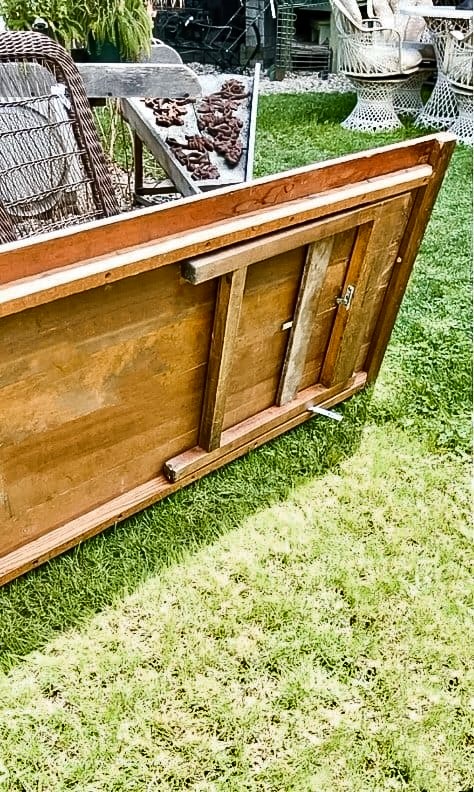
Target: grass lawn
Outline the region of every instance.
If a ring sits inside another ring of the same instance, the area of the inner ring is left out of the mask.
[[[345,403],[341,425],[316,419],[0,590],[0,792],[135,792],[189,790],[196,792],[385,792],[465,792],[474,785],[474,661],[471,505],[470,501],[472,152],[458,147],[437,204],[375,389]],[[276,96],[261,98],[257,158],[259,175],[400,139],[401,135],[356,135],[338,127],[354,100],[349,96]]]

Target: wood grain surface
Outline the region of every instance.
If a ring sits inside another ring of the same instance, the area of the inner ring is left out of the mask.
[[[330,407],[361,389],[377,375],[424,231],[454,145],[451,137],[439,135],[256,182],[218,194],[182,200],[162,211],[153,210],[0,247],[0,489],[0,584],[312,417],[308,407],[316,403]],[[355,288],[349,305],[341,302],[350,285]]]

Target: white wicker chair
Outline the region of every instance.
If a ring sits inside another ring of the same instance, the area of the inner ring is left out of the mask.
[[[455,95],[458,107],[458,116],[450,128],[459,141],[473,147],[473,36],[472,31],[465,36],[457,31],[452,31],[446,43],[444,67],[445,72]]]
[[[369,17],[378,18],[384,27],[392,27],[399,32],[404,47],[418,50],[422,54],[423,64],[415,73],[405,80],[395,89],[393,98],[395,111],[398,116],[410,116],[414,117],[424,108],[421,93],[422,86],[430,75],[436,68],[436,59],[431,41],[431,37],[425,21],[421,16],[410,17],[400,12],[400,0],[367,0],[367,12]],[[411,5],[415,6],[421,1],[425,7],[433,4],[432,0],[411,0]]]
[[[423,56],[416,49],[405,47],[400,34],[393,26],[385,26],[380,19],[363,20],[356,0],[331,0],[337,34],[338,58],[339,70],[345,74],[353,84],[357,94],[357,104],[353,111],[342,124],[343,128],[371,132],[391,130],[402,127],[401,123],[395,111],[393,99],[395,91],[407,80],[419,71]]]

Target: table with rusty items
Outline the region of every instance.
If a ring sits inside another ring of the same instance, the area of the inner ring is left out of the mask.
[[[160,195],[174,190],[186,196],[252,180],[253,168],[260,68],[257,64],[252,75],[216,74],[198,76],[202,94],[200,102],[189,101],[185,98],[170,104],[165,100],[161,104],[149,99],[128,99],[121,102],[122,114],[134,132],[135,194],[138,202],[147,205],[154,202]],[[218,128],[209,130],[200,123],[205,112],[217,122],[237,125],[238,150],[234,159],[213,144],[207,151],[205,145],[217,143]],[[143,147],[147,148],[170,179],[149,186],[144,172],[143,159]],[[225,86],[235,87],[237,94],[225,94],[227,101],[220,94]],[[191,157],[197,164],[200,157],[207,165],[198,169],[191,167]]]

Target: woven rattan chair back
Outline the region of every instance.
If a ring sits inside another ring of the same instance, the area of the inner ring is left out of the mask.
[[[0,201],[0,244],[16,241],[17,237],[16,231],[10,216],[3,205]]]
[[[13,226],[17,239],[116,214],[119,210],[106,159],[102,149],[81,77],[69,54],[59,45],[42,34],[27,32],[8,32],[0,34],[0,207],[0,241],[11,241]]]

